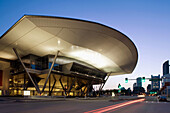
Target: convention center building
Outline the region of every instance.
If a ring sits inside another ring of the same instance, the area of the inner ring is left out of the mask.
[[[90,95],[94,90],[93,85],[101,84],[99,90],[101,90],[109,77],[110,76],[126,74],[132,73],[137,63],[138,58],[138,54],[137,49],[134,43],[125,35],[117,30],[102,24],[90,21],[78,19],[60,17],[48,16],[24,15],[11,27],[0,37],[0,95],[22,96],[24,95],[61,96],[86,96]]]

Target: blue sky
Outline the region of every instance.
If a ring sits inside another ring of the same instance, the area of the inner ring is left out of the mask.
[[[124,82],[124,78],[128,77],[129,78],[136,78],[140,76],[143,77],[149,78],[152,74],[156,75],[161,74],[162,76],[162,65],[164,61],[170,59],[169,45],[170,39],[170,6],[170,0],[0,0],[0,15],[1,13],[0,22],[0,36],[8,29],[20,18],[25,14],[44,15],[58,16],[76,18],[92,21],[98,22],[107,25],[116,29],[120,31],[126,35],[134,42],[137,47],[139,54],[139,58],[137,66],[132,74],[116,76],[110,77],[104,88],[109,89],[117,88],[119,83],[126,88],[131,87],[135,81],[130,81],[126,85]],[[145,87],[151,82],[147,81],[142,85]]]

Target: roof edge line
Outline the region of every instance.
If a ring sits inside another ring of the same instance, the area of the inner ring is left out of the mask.
[[[10,28],[6,30],[4,34],[0,36],[0,40],[1,39],[10,31],[19,23],[27,16],[29,15],[25,15],[25,14],[15,22]]]

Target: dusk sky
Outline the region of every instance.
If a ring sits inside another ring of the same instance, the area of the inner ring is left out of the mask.
[[[42,15],[57,16],[75,18],[97,22],[111,27],[116,29],[128,36],[135,44],[138,50],[139,57],[137,65],[133,73],[131,74],[114,76],[110,77],[105,86],[104,89],[110,89],[117,88],[119,83],[126,88],[131,87],[132,89],[134,81],[129,81],[129,83],[125,83],[125,77],[131,78],[144,77],[148,78],[152,75],[156,75],[160,74],[162,77],[162,66],[163,62],[170,59],[170,0],[0,0],[0,36],[6,31],[17,21],[25,14]],[[151,82],[147,81],[143,84],[144,88]]]

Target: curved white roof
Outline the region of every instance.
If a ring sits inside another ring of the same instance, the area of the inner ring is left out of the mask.
[[[136,65],[138,59],[138,55],[137,50],[133,42],[126,36],[120,32],[107,26],[98,23],[87,21],[75,19],[59,17],[43,16],[24,15],[21,19],[17,22],[5,33],[0,37],[0,58],[11,59],[15,59],[17,58],[12,49],[13,48],[17,48],[22,55],[33,54],[40,56],[43,56],[49,54],[55,54],[60,49],[60,56],[66,56],[72,58],[74,58],[87,63],[96,67],[97,68],[106,72],[112,72],[112,75],[131,73],[134,69]]]

